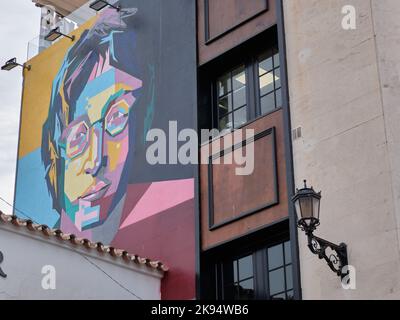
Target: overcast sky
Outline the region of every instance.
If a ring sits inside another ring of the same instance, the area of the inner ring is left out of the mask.
[[[19,122],[22,82],[22,76],[21,67],[8,72],[4,71],[0,71],[0,128],[1,132],[0,137],[0,197],[13,204],[15,175]],[[36,7],[31,0],[14,0],[9,2],[0,11],[0,64],[2,65],[10,58],[17,57],[18,62],[22,63],[26,61],[27,55],[27,45],[30,40],[38,36],[40,31],[40,9]],[[12,208],[0,200],[0,210],[6,213],[12,213]]]

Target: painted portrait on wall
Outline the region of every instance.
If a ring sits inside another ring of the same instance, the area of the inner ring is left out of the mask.
[[[196,104],[195,53],[195,24],[186,19],[170,22],[159,18],[170,16],[172,10],[183,9],[194,13],[194,5],[180,0],[173,0],[168,6],[160,0],[152,0],[143,5],[140,1],[120,1],[121,10],[106,8],[75,31],[75,40],[62,39],[31,60],[32,72],[25,73],[15,195],[15,215],[88,239],[163,261],[170,266],[179,262],[182,273],[176,278],[172,273],[162,286],[178,286],[176,291],[164,290],[165,298],[194,298],[194,256],[195,252],[194,225],[194,167],[177,165],[153,166],[147,163],[145,155],[147,146],[146,133],[153,128],[167,129],[169,121],[174,120],[183,128],[194,127],[193,111]],[[179,49],[184,46],[188,50],[185,55]],[[181,37],[176,38],[177,32],[182,33]]]
[[[47,186],[52,196],[54,208],[60,213],[60,229],[71,229],[71,224],[80,232],[87,230],[95,230],[100,227],[107,229],[107,235],[99,235],[85,234],[90,238],[108,242],[119,226],[122,212],[122,205],[127,189],[127,171],[133,167],[130,159],[134,145],[134,126],[135,102],[138,98],[143,85],[138,68],[135,63],[135,33],[128,29],[124,20],[136,13],[137,9],[129,8],[119,12],[110,9],[104,11],[90,30],[85,31],[77,42],[69,50],[53,83],[48,117],[43,127],[42,161],[45,167]]]

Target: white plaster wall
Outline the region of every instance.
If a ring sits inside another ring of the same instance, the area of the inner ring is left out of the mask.
[[[356,290],[342,290],[340,280],[328,267],[325,262],[310,253],[303,233],[299,232],[302,290],[304,299],[400,299],[399,217],[400,195],[400,137],[398,131],[400,120],[399,102],[400,92],[399,82],[400,60],[400,0],[283,0],[285,21],[292,128],[302,127],[303,137],[293,142],[294,163],[296,186],[301,187],[304,178],[318,190],[322,190],[321,215],[321,224],[316,234],[335,243],[344,242],[348,245],[349,263],[356,268]],[[343,16],[341,12],[342,6],[351,4],[357,9],[357,30],[343,30],[341,24]]]
[[[371,5],[373,14],[374,28],[376,35],[376,47],[378,62],[383,109],[385,122],[385,132],[387,140],[389,155],[389,164],[391,173],[392,193],[396,215],[397,229],[399,232],[400,220],[400,1],[392,0],[373,0]]]
[[[161,273],[146,267],[137,266],[133,263],[128,264],[118,258],[114,258],[108,255],[98,257],[96,250],[74,249],[68,244],[54,238],[45,238],[40,235],[36,235],[22,227],[18,228],[11,226],[0,225],[0,250],[4,256],[4,261],[0,266],[7,275],[6,279],[0,278],[0,299],[80,299],[84,300],[95,299],[148,299],[157,300],[161,298],[160,291]],[[51,265],[55,267],[56,273],[56,290],[43,290],[42,285],[43,276],[42,267],[46,265]]]

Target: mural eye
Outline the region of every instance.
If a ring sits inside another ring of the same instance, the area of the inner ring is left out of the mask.
[[[125,128],[128,122],[129,108],[128,104],[124,101],[121,101],[111,107],[105,118],[105,129],[111,136],[115,136],[121,133]]]
[[[69,158],[73,158],[82,153],[85,149],[87,145],[88,141],[88,129],[87,125],[83,122],[80,123],[75,125],[71,128],[67,137],[66,144],[66,153]]]

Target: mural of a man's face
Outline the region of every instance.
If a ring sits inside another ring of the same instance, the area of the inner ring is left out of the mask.
[[[80,90],[72,120],[68,124],[62,131],[59,143],[62,148],[62,157],[64,161],[62,188],[65,213],[79,230],[84,230],[95,226],[104,222],[109,214],[109,209],[116,195],[127,158],[129,147],[129,119],[135,100],[134,91],[143,86],[141,80],[109,64],[109,52],[105,58],[100,60],[90,72],[89,80],[79,88],[73,90]]]

